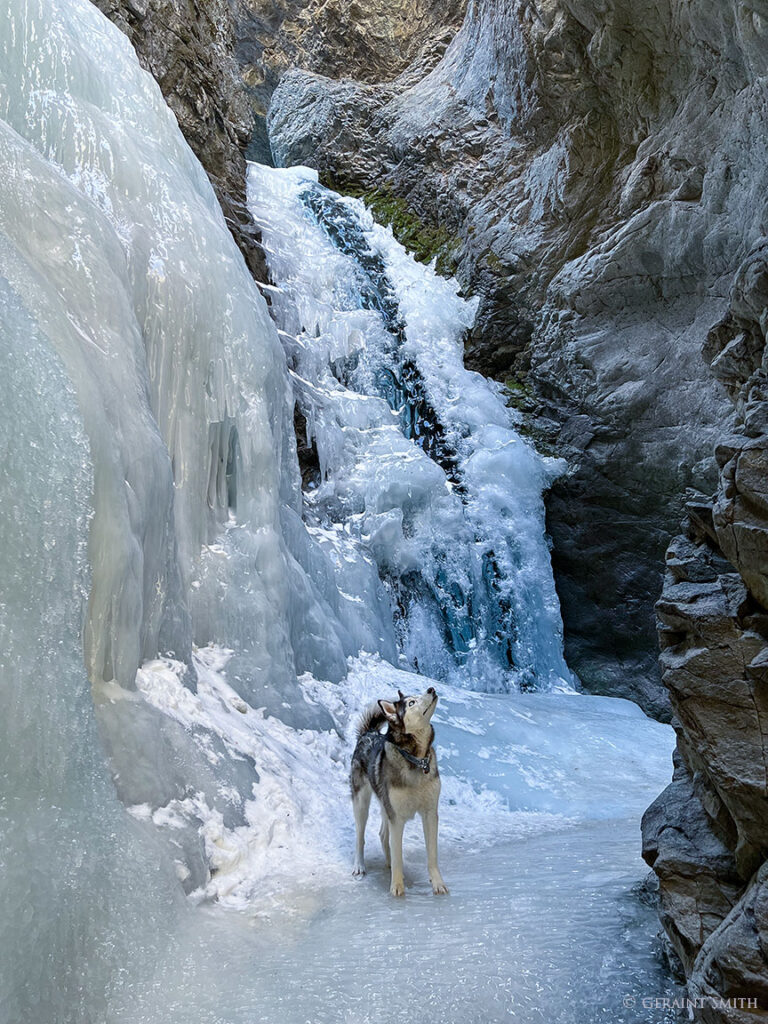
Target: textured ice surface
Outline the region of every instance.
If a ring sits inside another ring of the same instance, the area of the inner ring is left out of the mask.
[[[99,740],[90,688],[82,659],[81,626],[90,582],[87,555],[93,472],[88,441],[67,372],[46,334],[5,279],[0,276],[0,441],[4,458],[0,482],[0,573],[3,595],[0,605],[0,862],[0,1018],[4,1024],[87,1024],[119,1018],[128,984],[150,974],[157,957],[172,946],[174,924],[186,910],[169,861],[159,843],[143,838],[118,801]]]
[[[425,673],[483,690],[505,690],[520,685],[567,688],[573,680],[562,657],[562,628],[544,530],[543,489],[564,467],[554,460],[541,458],[516,432],[513,412],[505,406],[498,385],[464,369],[462,335],[474,320],[475,304],[458,297],[458,285],[413,260],[387,230],[375,224],[362,202],[343,198],[318,185],[316,172],[306,168],[275,169],[250,165],[250,204],[261,228],[276,289],[269,292],[309,437],[316,445],[322,477],[309,497],[307,515],[321,523],[340,524],[357,542],[362,557],[375,561],[393,596],[402,647],[409,663]],[[343,588],[356,593],[354,581]]]
[[[131,687],[140,661],[168,649],[187,659],[191,642],[223,641],[238,653],[240,685],[250,693],[264,691],[273,699],[291,687],[296,667],[338,676],[348,650],[322,584],[315,587],[285,545],[283,519],[298,536],[301,501],[285,358],[266,308],[229,233],[208,180],[186,144],[154,81],[140,67],[125,37],[84,0],[13,0],[0,25],[0,175],[0,273],[61,358],[78,400],[94,463],[93,517],[89,543],[92,577],[85,641],[89,676]],[[309,557],[316,576],[322,558],[306,536],[293,538],[298,557]]]

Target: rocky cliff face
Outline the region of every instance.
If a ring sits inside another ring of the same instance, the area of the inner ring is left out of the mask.
[[[404,201],[410,214],[439,229],[463,283],[482,296],[480,328],[467,343],[470,364],[501,378],[515,376],[532,389],[539,433],[569,455],[573,472],[556,486],[548,504],[569,661],[591,691],[628,695],[661,716],[669,706],[658,677],[653,606],[661,588],[662,553],[677,524],[686,487],[708,492],[715,485],[714,442],[731,415],[724,390],[701,358],[702,340],[726,310],[733,273],[762,234],[767,170],[763,75],[768,54],[766,4],[676,0],[489,0],[470,4],[465,22],[438,65],[426,76],[415,67],[383,86],[294,70],[282,77],[268,114],[273,148],[279,162],[310,162],[338,184]]]
[[[235,56],[234,20],[227,0],[92,0],[129,37],[142,64],[156,79],[188,142],[210,177],[228,224],[252,272],[258,279],[263,279],[264,267],[256,229],[246,204],[244,152],[252,137],[254,120]]]
[[[714,997],[757,999],[764,1011],[768,1004],[768,683],[768,349],[768,239],[757,243],[735,276],[728,313],[710,332],[704,349],[713,371],[729,392],[738,413],[733,431],[722,435],[716,448],[720,483],[713,499],[690,496],[682,534],[668,547],[665,587],[658,606],[664,683],[669,689],[677,721],[678,747],[674,781],[647,812],[643,823],[644,855],[660,878],[662,920],[689,979],[691,992],[706,1002]],[[701,1020],[754,1020],[737,1006],[722,1018],[710,1007]]]
[[[361,82],[383,82],[394,78],[415,62],[425,71],[437,62],[461,24],[467,0],[234,0],[237,40],[237,54],[259,126],[251,152],[254,159],[268,160],[269,146],[263,122],[274,90],[283,74],[293,66],[336,78],[352,77]]]

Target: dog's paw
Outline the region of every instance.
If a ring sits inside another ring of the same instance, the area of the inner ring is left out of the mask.
[[[360,864],[354,864],[352,872],[353,877],[358,878],[363,878],[366,874],[366,870],[364,865]]]
[[[445,895],[449,894],[449,890],[445,884],[441,879],[440,881],[432,883],[432,890],[434,895]]]
[[[395,897],[403,897],[405,894],[405,889],[404,882],[400,881],[398,882],[396,881],[391,884],[390,890],[390,894]]]

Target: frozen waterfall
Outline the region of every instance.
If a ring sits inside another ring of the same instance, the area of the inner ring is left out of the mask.
[[[577,695],[562,657],[559,614],[544,531],[542,491],[558,469],[521,440],[498,387],[463,369],[460,338],[474,311],[450,283],[414,262],[359,204],[322,189],[307,171],[251,168],[251,202],[264,231],[273,281],[262,283],[272,310],[245,269],[208,182],[160,94],[124,38],[87,0],[10,0],[0,24],[0,380],[4,467],[0,482],[2,713],[0,720],[0,1010],[1,1024],[131,1024],[375,1019],[385,975],[373,956],[398,956],[403,992],[427,992],[426,1024],[452,1018],[487,1024],[519,1011],[526,1024],[643,1020],[620,1012],[623,992],[661,984],[649,946],[649,913],[627,893],[639,876],[633,831],[638,815],[668,774],[671,734],[625,702]],[[409,907],[391,911],[375,873],[361,886],[348,877],[351,825],[345,782],[352,725],[362,703],[426,683],[415,670],[440,678],[439,751],[444,779],[444,868],[454,895],[440,907],[423,893],[419,845],[408,845]],[[363,970],[345,946],[356,927],[355,948],[366,947],[366,921],[378,930]],[[595,1008],[590,980],[599,973],[613,980],[610,994]],[[536,994],[548,984],[568,999],[541,1009]],[[305,450],[300,469],[294,426],[294,397]],[[444,957],[445,934],[462,937]]]
[[[311,532],[333,556],[342,590],[366,604],[366,595],[358,592],[349,563],[371,560],[386,583],[404,662],[426,674],[481,690],[568,687],[571,677],[562,656],[562,627],[545,536],[542,492],[563,467],[554,460],[541,458],[514,430],[514,414],[502,399],[500,386],[464,369],[462,338],[474,319],[476,304],[458,297],[457,284],[414,261],[358,200],[343,198],[317,184],[317,173],[305,168],[278,170],[250,165],[250,198],[277,287],[268,290],[309,441],[315,446],[318,472],[307,493],[305,516]]]

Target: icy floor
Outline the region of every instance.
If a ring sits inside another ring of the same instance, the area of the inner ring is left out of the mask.
[[[654,912],[640,902],[634,889],[644,870],[637,856],[637,822],[622,820],[581,825],[559,832],[506,841],[491,847],[447,845],[443,859],[452,894],[443,900],[431,896],[420,854],[414,849],[405,864],[411,883],[405,901],[391,900],[382,856],[376,852],[367,878],[326,887],[319,878],[287,919],[277,916],[267,930],[260,921],[243,941],[235,968],[240,979],[256,971],[258,1005],[247,1005],[254,980],[246,984],[231,1020],[305,1022],[419,1021],[424,1024],[518,1022],[522,1024],[630,1024],[663,1020],[658,1011],[643,1011],[641,997],[669,994],[672,987],[655,957],[653,937],[658,925]]]
[[[658,919],[639,893],[646,870],[639,856],[639,817],[670,776],[672,733],[626,702],[571,694],[482,695],[440,686],[441,702],[435,720],[443,781],[441,808],[441,866],[452,895],[434,898],[428,888],[420,826],[414,821],[406,832],[406,899],[392,900],[377,836],[377,814],[369,821],[367,877],[357,882],[350,873],[353,832],[346,780],[355,718],[370,699],[425,687],[430,682],[366,656],[351,663],[348,681],[330,684],[303,677],[305,696],[325,708],[337,727],[326,732],[293,729],[245,704],[226,683],[226,653],[212,648],[198,652],[199,693],[183,688],[173,662],[150,662],[139,675],[145,699],[194,730],[200,744],[214,733],[232,755],[253,758],[259,777],[243,825],[228,830],[201,795],[163,809],[133,808],[134,814],[171,829],[184,816],[199,821],[213,874],[208,884],[191,896],[197,925],[188,938],[195,951],[178,952],[174,964],[214,958],[225,974],[214,986],[191,966],[179,993],[163,1011],[167,1021],[184,1019],[193,998],[197,1022],[366,1022],[383,1018],[432,1024],[499,1021],[631,1024],[663,1020],[658,1011],[642,1010],[642,997],[668,994],[672,987],[655,955]],[[158,980],[164,1002],[178,985]]]

